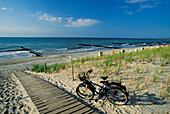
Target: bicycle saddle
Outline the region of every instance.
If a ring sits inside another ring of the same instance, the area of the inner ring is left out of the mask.
[[[109,77],[108,76],[105,76],[101,77],[101,79],[105,80]]]

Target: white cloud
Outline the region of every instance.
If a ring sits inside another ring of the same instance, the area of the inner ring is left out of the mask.
[[[155,5],[151,5],[145,4],[147,5],[142,5],[139,7],[143,9],[146,8],[151,8],[155,7]]]
[[[125,14],[130,15],[134,14],[143,10],[143,9],[154,8],[158,6],[158,4],[161,4],[160,0],[124,0],[125,5],[120,7],[120,8],[125,9],[124,12]]]
[[[158,4],[161,4],[161,2],[157,1],[150,3],[146,4],[148,3],[144,4],[142,4],[141,3],[140,8],[144,9],[145,8],[150,8],[157,7]]]
[[[145,2],[149,0],[147,0],[128,0],[124,2],[129,3],[134,3]]]
[[[64,18],[69,22],[67,23],[71,23],[73,19],[73,17],[68,17],[70,18]]]
[[[158,4],[162,4],[161,3],[159,0],[152,0],[151,2],[140,4],[140,8],[136,11],[142,11],[144,9],[148,8],[152,8],[157,7]]]
[[[40,14],[42,13],[38,12],[36,14],[40,16],[38,16],[39,20],[43,20],[51,22],[61,22],[62,21],[62,17],[57,17],[51,16],[46,13],[45,13],[41,15]]]
[[[50,15],[46,13],[36,12],[36,14],[32,14],[32,16],[34,16],[38,17],[39,21],[40,20],[51,22],[57,23],[64,26],[69,27],[76,27],[89,26],[91,25],[99,22],[98,20],[90,19],[84,19],[86,18],[82,19],[73,20],[73,17],[66,17],[68,18],[60,17],[55,17]]]
[[[89,26],[95,24],[99,22],[98,20],[90,19],[77,19],[77,21],[69,21],[69,23],[64,26],[72,27],[76,27]]]
[[[14,8],[12,8],[2,7],[1,9],[0,7],[0,11],[14,11]]]
[[[7,8],[6,7],[2,7],[1,10],[7,10]]]

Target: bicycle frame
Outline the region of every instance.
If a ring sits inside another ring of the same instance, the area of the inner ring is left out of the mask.
[[[111,87],[109,88],[105,86],[107,85],[103,84],[102,86],[93,82],[85,81],[84,83],[86,84],[83,86],[86,86],[86,90],[85,91],[87,90],[87,87],[92,90],[92,91],[98,93],[96,94],[100,94],[100,91],[97,91],[95,86],[94,85],[98,86],[99,88],[100,86],[100,90],[105,90],[106,93],[109,89],[116,89],[118,87]]]
[[[86,81],[82,82],[86,84],[83,86],[86,86],[86,90],[85,91],[87,90],[87,87],[93,91],[94,92],[95,92],[100,95],[101,94],[100,91],[97,91],[95,86],[94,85],[98,86],[99,88],[100,86],[100,90],[104,90],[105,92],[105,93],[111,89],[120,89],[117,87],[107,87],[104,83],[102,86],[93,82]],[[102,93],[103,94],[105,98],[109,98],[111,97],[107,97]],[[128,92],[124,92],[127,94],[128,96]],[[125,91],[124,89],[123,91]]]

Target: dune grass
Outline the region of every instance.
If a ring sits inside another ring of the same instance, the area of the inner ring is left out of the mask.
[[[120,72],[121,68],[121,66],[126,66],[124,65],[131,64],[134,60],[136,61],[140,61],[151,62],[149,61],[154,60],[153,63],[155,64],[157,62],[155,58],[160,58],[161,61],[159,62],[160,66],[164,66],[170,62],[170,47],[161,47],[163,48],[158,48],[143,50],[135,52],[125,53],[121,53],[110,55],[111,54],[101,56],[93,57],[95,56],[90,57],[88,56],[85,58],[78,58],[69,63],[55,64],[48,66],[46,66],[46,69],[44,65],[34,65],[31,69],[31,71],[40,72],[49,72],[47,73],[58,72],[61,68],[61,70],[72,67],[71,66],[71,64],[74,64],[75,67],[78,68],[82,66],[85,62],[89,62],[90,64],[88,65],[92,66],[97,67],[98,70],[101,67],[110,67],[114,66],[115,74],[117,74]],[[134,72],[139,73],[141,69],[140,69],[138,65],[135,69],[136,71]],[[124,61],[124,64],[122,64],[122,61]],[[129,68],[128,65],[127,68]]]

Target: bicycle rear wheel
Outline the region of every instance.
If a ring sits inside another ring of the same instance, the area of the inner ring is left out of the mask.
[[[87,87],[89,86],[83,83],[82,84],[78,84],[80,85],[76,88],[76,92],[78,96],[84,99],[90,100],[93,99],[94,95],[94,92],[89,88]]]
[[[109,89],[106,94],[108,100],[112,103],[116,105],[122,105],[127,104],[128,100],[128,98],[127,94],[120,89],[119,88],[115,88],[113,89]]]

